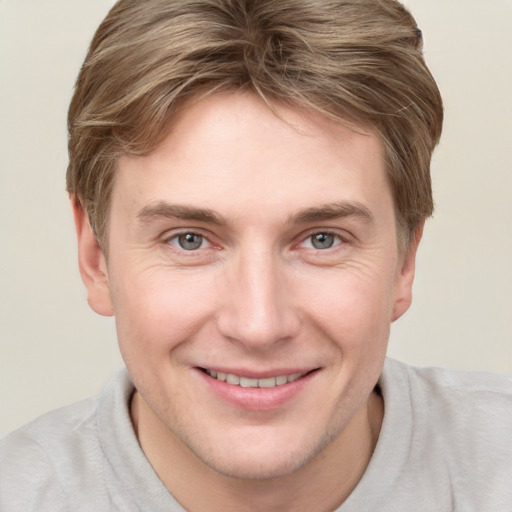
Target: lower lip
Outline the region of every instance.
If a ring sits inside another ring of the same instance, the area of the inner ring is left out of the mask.
[[[259,411],[266,411],[276,409],[292,401],[309,384],[319,370],[313,371],[298,379],[292,382],[271,388],[247,388],[240,386],[229,384],[211,377],[201,370],[196,369],[208,387],[220,398],[238,408]]]

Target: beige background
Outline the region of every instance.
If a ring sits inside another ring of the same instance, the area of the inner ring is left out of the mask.
[[[113,320],[97,316],[88,309],[77,268],[75,242],[71,218],[64,187],[64,175],[67,162],[65,116],[74,80],[94,30],[113,2],[105,0],[0,0],[0,408],[0,435],[47,410],[97,393],[107,379],[122,363],[117,351]],[[412,9],[425,36],[425,55],[442,91],[446,107],[446,122],[443,140],[433,162],[433,180],[437,206],[436,217],[428,223],[419,256],[414,305],[408,314],[393,327],[390,354],[413,364],[447,366],[464,369],[482,369],[512,374],[512,147],[512,0],[409,0],[406,4]]]

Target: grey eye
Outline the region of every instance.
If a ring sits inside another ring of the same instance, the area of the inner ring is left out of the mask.
[[[199,249],[203,244],[204,240],[202,236],[195,233],[184,233],[186,234],[178,235],[176,239],[177,244],[181,248],[188,251]]]
[[[327,249],[332,247],[335,243],[337,237],[335,235],[328,233],[318,233],[310,237],[312,247],[313,246],[316,249]]]

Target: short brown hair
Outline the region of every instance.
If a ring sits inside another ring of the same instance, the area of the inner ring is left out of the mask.
[[[378,132],[385,146],[388,173],[395,203],[400,246],[406,246],[416,227],[433,212],[430,172],[431,154],[440,137],[443,117],[442,101],[436,84],[423,60],[421,32],[409,12],[394,0],[119,0],[111,10],[96,32],[78,78],[68,117],[70,159],[67,174],[67,190],[81,202],[102,248],[106,250],[109,206],[116,162],[121,155],[140,155],[150,153],[165,136],[176,108],[192,96],[230,90],[252,90],[271,105],[284,104],[310,108],[342,123],[349,121],[372,127]]]

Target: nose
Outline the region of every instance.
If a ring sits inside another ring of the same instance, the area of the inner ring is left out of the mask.
[[[301,316],[293,304],[293,288],[285,270],[286,263],[281,261],[271,250],[261,250],[239,255],[228,270],[229,277],[224,281],[225,286],[223,305],[218,313],[218,328],[224,336],[243,344],[247,347],[256,350],[264,350],[279,342],[295,337],[299,332]]]

